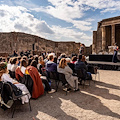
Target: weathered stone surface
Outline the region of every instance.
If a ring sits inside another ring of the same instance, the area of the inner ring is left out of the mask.
[[[97,36],[95,36],[95,30],[93,33],[93,42],[92,53],[97,52],[95,53],[104,52],[109,52],[108,46],[114,46],[112,45],[116,42],[120,48],[120,16],[111,18],[105,19],[101,20],[103,21],[98,22],[98,27],[96,33],[97,31]]]
[[[42,38],[37,36],[24,33],[16,32],[12,32],[8,33],[0,33],[0,53],[4,53],[13,54],[14,49],[15,50],[18,51],[19,54],[23,49],[23,51],[30,50],[39,51],[36,53],[44,52],[48,52],[53,51],[57,54],[56,55],[61,53],[65,53],[69,56],[73,53],[78,54],[79,52],[80,43],[70,42],[56,42]],[[87,49],[85,49],[85,55],[91,54],[91,47],[87,47]]]
[[[72,55],[70,54],[74,53],[78,54],[79,53],[79,49],[78,49],[80,45],[80,43],[70,42],[56,42],[49,40],[47,40],[43,38],[33,35],[17,32],[13,32],[9,33],[0,33],[0,53],[5,53],[12,54],[14,50],[18,51],[19,54],[22,50],[24,51],[29,50],[33,50],[34,48],[34,51],[46,52],[53,51],[57,54],[60,53],[66,53],[68,55]]]

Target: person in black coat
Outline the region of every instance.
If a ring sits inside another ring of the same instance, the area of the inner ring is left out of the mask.
[[[77,70],[81,69],[83,72],[85,79],[90,79],[91,81],[92,78],[91,73],[86,71],[88,70],[86,65],[82,60],[82,55],[79,55],[79,59],[78,60],[75,64],[75,70]]]

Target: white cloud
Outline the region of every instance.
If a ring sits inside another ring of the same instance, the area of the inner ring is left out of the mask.
[[[49,2],[53,4],[53,6],[41,7],[37,8],[33,8],[30,10],[36,10],[34,11],[41,12],[39,11],[45,12],[51,15],[56,18],[60,19],[73,24],[73,26],[81,30],[87,31],[91,30],[91,27],[87,25],[91,23],[89,21],[88,24],[86,20],[86,23],[84,24],[81,23],[84,23],[84,21],[79,21],[81,24],[82,25],[80,25],[75,22],[75,18],[76,19],[83,17],[84,13],[83,15],[83,11],[86,10],[81,7],[75,2],[74,3],[70,1],[72,0],[55,0],[57,1],[52,0],[48,0]],[[86,8],[87,10],[87,7]]]
[[[37,24],[35,28],[36,28],[36,29],[39,33],[42,32],[43,33],[44,32],[45,33],[54,34],[54,33],[51,29],[47,24],[45,21],[42,21],[38,24]]]
[[[120,10],[120,1],[118,0],[78,0],[78,4],[81,5],[87,5],[87,6],[92,8],[95,9],[100,9],[102,13],[103,12],[111,12],[115,10]],[[111,11],[108,11],[109,10]]]
[[[60,19],[73,24],[73,26],[81,30],[86,31],[91,31],[92,27],[92,25],[88,25],[89,23],[93,21],[93,19],[89,20],[90,19],[86,20],[85,19],[86,24],[84,24],[84,21],[79,20],[79,22],[82,24],[77,24],[78,22],[78,19],[80,19],[85,16],[85,11],[87,11],[91,9],[91,10],[96,11],[94,10],[98,9],[102,12],[101,13],[109,12],[113,12],[117,10],[119,10],[120,12],[120,1],[118,0],[76,0],[78,1],[72,0],[47,0],[52,4],[50,7],[50,5],[46,7],[40,7],[34,8],[31,10],[36,10],[38,12],[40,11],[45,12],[51,15],[56,18]],[[77,23],[75,21],[77,18]]]
[[[40,36],[45,38],[48,39],[59,41],[69,41],[84,42],[85,39],[91,41],[91,37],[87,36],[85,33],[76,31],[75,29],[72,29],[72,27],[68,27],[64,28],[59,26],[51,26],[51,27],[44,21],[39,20],[35,18],[32,14],[31,15],[29,10],[23,7],[17,6],[16,7],[14,6],[1,5],[0,8],[0,17],[1,15],[0,24],[1,24],[0,29],[1,32],[9,32],[14,31],[19,32],[23,32]],[[88,22],[81,22],[82,24],[87,25],[92,25]],[[76,22],[78,21],[73,21],[77,24],[79,24],[80,22],[79,20],[79,23]],[[82,39],[84,38],[84,40]]]
[[[35,4],[29,0],[13,0],[15,1],[7,0],[2,0],[0,4],[9,4],[9,6],[5,5],[1,5],[0,8],[0,22],[1,26],[0,27],[0,31],[6,32],[13,31],[27,32],[28,33],[33,34],[54,40],[62,40],[60,39],[67,40],[77,41],[86,40],[89,44],[91,40],[92,42],[92,37],[85,34],[84,31],[92,31],[92,23],[95,19],[87,18],[86,17],[87,13],[85,12],[89,10],[95,12],[97,8],[102,14],[109,12],[120,11],[120,1],[118,0],[48,0],[50,6],[46,6],[46,7]],[[50,26],[44,21],[39,20],[34,17],[31,13],[31,10],[34,10],[38,12],[44,12],[54,17],[65,21],[72,24],[71,28],[69,27],[64,28],[59,26]],[[76,30],[72,28],[77,28]],[[84,17],[87,19],[83,19]],[[80,32],[82,30],[84,32]],[[17,6],[12,6],[15,5]],[[76,31],[79,30],[80,30],[80,31]]]
[[[72,21],[72,22],[76,28],[78,28],[82,30],[83,31],[90,31],[92,27],[91,28],[91,23],[90,22],[82,21]]]
[[[22,25],[22,24],[17,23],[14,25],[15,29],[22,31],[26,31],[30,33],[32,33],[31,29],[30,29],[27,27]]]
[[[89,44],[91,40],[92,42],[92,37],[91,36],[87,36],[85,33],[76,31],[76,30],[68,28],[64,28],[60,26],[52,26],[51,29],[55,32],[54,37],[56,40],[60,41],[64,40],[62,41],[73,41],[85,43],[86,40],[89,41]]]
[[[13,6],[1,5],[0,8],[0,17],[1,15],[0,24],[1,24],[0,29],[4,32],[14,31],[25,32],[32,34],[35,34],[40,36],[44,36],[44,34],[52,34],[54,33],[46,23],[45,21],[41,21],[35,18],[32,14],[28,13],[29,12],[26,8],[18,6]]]

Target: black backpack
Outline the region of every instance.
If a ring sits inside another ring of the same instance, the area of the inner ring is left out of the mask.
[[[27,88],[31,95],[32,97],[33,85],[34,84],[32,79],[30,75],[26,74],[25,73],[23,77],[20,77],[20,83],[24,84]]]
[[[13,84],[10,82],[8,82],[7,81],[8,85],[9,83],[12,88],[15,95],[16,96],[22,95],[22,90],[21,90]]]

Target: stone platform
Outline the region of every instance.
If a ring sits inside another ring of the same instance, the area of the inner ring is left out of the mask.
[[[120,62],[116,63],[110,62],[96,61],[87,61],[88,65],[97,66],[98,66],[99,69],[106,70],[115,70],[120,71]]]

